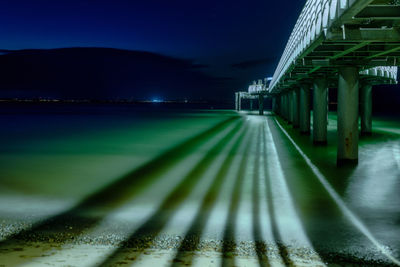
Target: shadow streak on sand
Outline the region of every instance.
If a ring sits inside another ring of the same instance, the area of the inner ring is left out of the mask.
[[[223,240],[222,249],[222,261],[221,266],[223,267],[234,266],[235,260],[236,247],[237,247],[235,239],[235,230],[240,199],[242,191],[242,186],[245,174],[250,148],[250,144],[246,146],[244,153],[243,151],[242,159],[240,163],[237,175],[235,178],[235,181],[231,199],[227,217],[226,222]],[[254,142],[252,135],[250,135],[250,140],[252,140],[250,143]]]
[[[253,191],[252,198],[253,206],[252,204],[253,224],[253,235],[255,246],[257,256],[260,267],[268,267],[270,266],[267,255],[267,247],[263,239],[261,231],[260,218],[260,192],[259,188],[260,178],[260,163],[262,155],[260,149],[262,142],[260,131],[259,130],[255,155],[254,171],[253,176]]]
[[[125,248],[134,248],[139,253],[143,252],[150,247],[157,236],[176,212],[179,207],[190,194],[201,179],[208,168],[223,149],[234,136],[242,126],[242,123],[237,123],[237,125],[231,130],[210,150],[203,157],[196,165],[183,179],[170,193],[163,202],[156,212],[133,233],[129,236],[127,240],[123,241],[118,249],[103,261],[99,266],[114,266],[118,263],[124,262],[126,257]],[[130,260],[131,262],[137,259],[136,257]]]
[[[194,253],[198,247],[203,232],[208,219],[217,199],[218,195],[225,180],[228,172],[235,157],[239,147],[242,143],[244,138],[248,130],[247,124],[246,127],[228,153],[217,173],[208,191],[204,197],[195,217],[180,246],[171,266],[175,267],[184,265],[187,266],[192,265]]]
[[[54,240],[59,243],[64,243],[70,241],[98,223],[111,211],[131,199],[154,182],[165,172],[170,169],[180,161],[187,155],[199,147],[205,142],[239,119],[240,117],[235,116],[221,122],[213,127],[174,147],[145,164],[89,196],[73,207],[63,212],[36,224],[32,227],[11,235],[4,240],[0,242],[0,248],[9,247],[19,241],[38,241],[49,242],[49,240]],[[87,216],[88,212],[101,208],[101,215],[95,216]]]
[[[265,184],[266,182],[267,200],[268,208],[270,217],[271,227],[272,234],[279,251],[281,257],[285,266],[295,266],[289,257],[289,253],[285,245],[282,240],[277,224],[276,213],[273,201],[272,189],[271,178],[273,178],[266,174]],[[264,150],[264,158],[267,158],[268,153],[267,152],[267,142],[263,142]],[[265,169],[265,173],[268,174],[268,168],[267,164],[264,164]],[[265,138],[265,127],[263,127],[263,135]],[[267,123],[269,122],[264,122]]]

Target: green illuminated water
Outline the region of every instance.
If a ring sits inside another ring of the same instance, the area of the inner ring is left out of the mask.
[[[3,131],[0,135],[2,140],[1,155],[2,190],[13,190],[27,194],[42,194],[46,196],[52,196],[73,198],[82,197],[99,187],[110,182],[196,134],[211,127],[229,116],[229,112],[180,112],[174,111],[154,113],[141,110],[137,111],[124,108],[120,112],[116,112],[112,107],[105,108],[100,106],[87,110],[82,110],[80,114],[71,114],[69,110],[53,108],[40,114],[15,114],[7,114],[2,116]]]
[[[336,168],[336,118],[334,113],[329,115],[328,145],[315,147],[310,136],[303,136],[285,122],[271,115],[261,116],[245,112],[202,110],[147,109],[128,106],[72,106],[32,107],[8,106],[0,110],[0,121],[2,125],[0,155],[0,218],[2,222],[0,263],[6,259],[14,264],[31,262],[25,257],[10,252],[17,246],[28,247],[28,241],[54,242],[60,246],[79,243],[114,246],[110,251],[92,259],[90,264],[114,265],[118,262],[134,263],[139,255],[151,255],[152,248],[167,251],[171,265],[196,264],[196,256],[189,251],[216,251],[221,257],[215,264],[229,265],[238,264],[243,257],[253,257],[256,265],[264,266],[269,262],[273,265],[313,265],[324,262],[367,264],[390,264],[390,260],[360,228],[365,227],[389,255],[400,258],[400,121],[381,117],[374,119],[372,136],[360,138],[359,165]],[[287,132],[337,195],[339,202],[330,195],[309,164],[283,132]],[[362,227],[343,211],[343,206],[362,223]],[[138,261],[139,266],[147,261]]]

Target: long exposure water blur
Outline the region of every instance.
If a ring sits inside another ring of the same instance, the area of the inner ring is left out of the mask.
[[[34,266],[53,265],[86,266],[150,265],[157,266],[325,266],[330,264],[370,266],[399,264],[400,253],[400,118],[373,117],[373,135],[360,137],[358,166],[336,167],[336,116],[334,112],[329,113],[328,146],[313,146],[312,137],[301,135],[284,121],[268,112],[263,117],[248,111],[177,109],[161,106],[153,107],[125,105],[91,105],[87,104],[19,105],[3,105],[0,111],[1,132],[0,161],[0,266]]]

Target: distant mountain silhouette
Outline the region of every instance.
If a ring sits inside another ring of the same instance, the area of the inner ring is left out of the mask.
[[[123,50],[107,48],[62,48],[64,49],[34,50],[0,50],[0,97],[37,97],[41,96],[67,98],[113,99],[118,98],[148,99],[154,97],[162,97],[172,99],[193,98],[198,99],[202,97],[214,99],[229,97],[232,90],[228,84],[230,79],[214,77],[206,74],[202,71],[208,66],[195,64],[190,60],[175,58],[148,52]]]

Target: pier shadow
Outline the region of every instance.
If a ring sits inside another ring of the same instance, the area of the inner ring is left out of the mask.
[[[285,266],[296,266],[292,261],[289,256],[289,252],[283,241],[278,228],[275,207],[273,201],[272,185],[270,179],[272,178],[268,175],[268,168],[267,164],[264,164],[264,168],[266,176],[265,179],[266,192],[267,198],[267,202],[270,218],[272,236],[277,246],[280,255],[282,259]],[[263,141],[264,154],[264,158],[268,158],[268,153],[267,142]],[[263,128],[263,136],[266,135],[264,126]]]
[[[253,240],[254,238],[256,252],[259,264],[260,267],[269,267],[270,265],[267,255],[267,247],[263,239],[261,231],[260,218],[260,192],[259,188],[260,178],[260,163],[262,155],[260,151],[262,140],[261,135],[261,131],[259,131],[255,155],[256,156],[254,165],[253,182],[252,208],[253,222]]]
[[[237,244],[235,238],[235,230],[240,199],[242,192],[242,187],[246,169],[248,160],[249,153],[251,145],[251,140],[248,145],[247,145],[243,154],[235,180],[229,208],[225,226],[224,235],[222,243],[222,259],[221,266],[226,267],[235,266],[235,260]],[[249,139],[252,140],[251,134]]]
[[[71,208],[63,212],[38,223],[29,228],[9,236],[4,240],[0,242],[0,249],[6,249],[18,243],[27,241],[50,242],[56,242],[60,244],[70,241],[96,225],[110,212],[133,198],[157,180],[164,173],[173,167],[190,153],[200,147],[207,141],[212,138],[238,120],[240,117],[235,116],[221,122],[213,127],[174,147],[152,160],[87,197],[79,203]],[[102,211],[96,216],[88,216],[88,213],[99,209]],[[235,128],[239,128],[239,123]],[[234,134],[231,130],[230,135]]]
[[[202,158],[174,189],[168,195],[156,212],[148,219],[124,241],[121,244],[115,251],[102,262],[98,266],[114,266],[118,264],[124,263],[126,264],[131,263],[137,259],[137,257],[127,260],[125,248],[132,248],[136,250],[136,256],[152,246],[154,240],[177,211],[179,207],[194,189],[207,170],[208,168],[228,143],[235,135],[242,126],[242,123],[239,123],[231,130],[210,150]]]
[[[248,130],[247,126],[244,131],[235,142],[233,146],[227,154],[212,183],[203,199],[201,204],[190,227],[185,236],[171,265],[172,267],[185,266],[189,266],[193,264],[194,253],[198,248],[203,232],[212,210],[215,205],[217,198],[226,179],[228,171],[231,168],[232,162],[235,157],[239,147],[242,143],[245,136]]]

